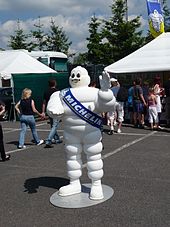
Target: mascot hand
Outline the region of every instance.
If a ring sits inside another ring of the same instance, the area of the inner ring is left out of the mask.
[[[108,74],[105,70],[104,72],[103,70],[102,75],[99,76],[99,78],[101,90],[104,90],[105,91],[109,89],[111,85],[110,84],[110,79],[109,72]]]
[[[55,117],[63,114],[64,112],[64,108],[62,104],[62,102],[59,95],[61,93],[58,91],[56,92],[54,92],[51,96],[47,106],[47,113],[51,118],[55,118]]]

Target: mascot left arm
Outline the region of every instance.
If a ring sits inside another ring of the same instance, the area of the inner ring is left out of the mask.
[[[109,111],[114,110],[115,101],[116,101],[112,91],[110,89],[110,78],[109,74],[105,71],[99,77],[100,85],[100,89],[99,89],[97,98],[95,104],[96,110],[100,112],[105,112]]]
[[[64,109],[61,99],[60,95],[60,91],[58,91],[54,92],[51,96],[49,102],[48,100],[47,109],[47,114],[52,118],[56,118],[64,113]]]

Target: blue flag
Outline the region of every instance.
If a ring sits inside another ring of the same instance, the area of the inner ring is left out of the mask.
[[[160,2],[159,0],[146,0],[147,2],[148,16],[150,31],[153,37],[157,37],[158,36],[162,33],[164,32],[164,19],[162,13]]]

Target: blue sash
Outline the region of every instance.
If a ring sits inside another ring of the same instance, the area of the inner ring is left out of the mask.
[[[83,120],[90,124],[91,125],[100,129],[102,126],[102,118],[98,115],[95,113],[94,113],[82,105],[73,95],[69,89],[66,93],[63,99],[63,100],[72,111]]]

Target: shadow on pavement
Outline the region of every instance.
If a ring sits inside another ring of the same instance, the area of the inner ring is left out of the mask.
[[[12,144],[17,146],[18,145],[18,141],[11,141],[6,143],[7,144]]]
[[[29,194],[33,193],[37,193],[38,192],[38,188],[41,186],[57,189],[57,190],[61,187],[66,185],[69,184],[69,180],[64,178],[56,177],[40,177],[38,178],[31,178],[26,180],[24,184],[25,189],[24,192],[28,192]]]

